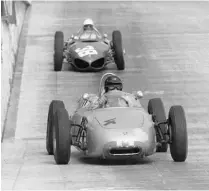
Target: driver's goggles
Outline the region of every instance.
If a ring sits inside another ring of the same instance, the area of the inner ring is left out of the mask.
[[[84,28],[87,29],[92,29],[94,27],[91,25],[85,25]]]
[[[120,90],[122,88],[119,86],[112,86],[107,88],[110,90],[114,90],[115,89]]]

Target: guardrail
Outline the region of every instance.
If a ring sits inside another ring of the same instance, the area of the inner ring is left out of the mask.
[[[15,3],[14,1],[2,0],[1,1],[1,17],[2,21],[6,21],[9,24],[16,24],[16,14]],[[32,1],[30,0],[26,0],[28,1],[21,1],[23,2],[28,6],[30,6]]]
[[[11,89],[13,81],[13,76],[16,65],[16,57],[17,59],[19,41],[25,17],[25,15],[27,8],[31,5],[31,1],[25,1],[5,0],[1,0],[1,26],[2,30],[1,37],[1,78],[2,82],[1,101],[1,130],[3,131],[8,108],[9,98],[10,100]]]

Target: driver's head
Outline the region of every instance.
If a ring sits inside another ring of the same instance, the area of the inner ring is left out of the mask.
[[[108,91],[117,90],[122,91],[123,87],[122,81],[121,81],[119,77],[115,76],[109,76],[105,81],[104,88],[105,86],[105,92],[107,93]]]
[[[92,19],[86,19],[85,21],[84,19],[83,28],[84,31],[89,30],[93,30],[93,28],[94,24]]]

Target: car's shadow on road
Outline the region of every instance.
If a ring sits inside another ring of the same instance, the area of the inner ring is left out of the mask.
[[[96,70],[92,70],[84,71],[86,70],[82,71],[79,71],[75,69],[71,66],[66,66],[62,68],[62,72],[68,72],[83,73],[99,73],[103,71],[109,72],[107,71],[112,70],[117,71],[117,68],[111,68],[107,66],[105,68],[95,71]]]
[[[83,70],[85,71],[79,71],[72,67],[74,66],[70,65],[69,64],[64,62],[62,66],[62,67],[61,71],[58,72],[68,72],[83,73],[99,73],[103,71],[106,71],[107,72],[111,70],[112,72],[112,70],[116,72],[118,71],[118,70],[115,64],[111,64],[106,66],[102,69],[95,71],[96,70],[88,71]],[[54,71],[54,68],[52,68],[51,71]],[[53,63],[50,63],[50,65],[53,65]]]
[[[72,160],[73,158],[73,161],[77,161],[82,164],[97,165],[102,166],[106,166],[106,165],[110,166],[135,165],[140,165],[149,164],[153,163],[155,159],[154,159],[151,157],[147,157],[135,159],[134,158],[122,159],[105,159],[93,157],[84,156],[83,154],[78,151],[75,151],[71,153],[71,158],[69,162],[69,164]],[[44,159],[47,155],[47,161],[45,161],[42,163],[53,165],[51,164],[56,164],[55,160],[53,155],[49,155],[48,153],[44,151],[45,152],[41,152],[41,155],[44,156]],[[50,163],[49,161],[48,159],[50,159]]]
[[[80,157],[76,160],[80,160],[78,161],[85,164],[98,165],[116,165],[114,166],[123,165],[136,165],[149,164],[153,162],[152,160],[146,157],[145,158],[133,159],[132,158],[126,159],[106,159],[94,158],[84,157]]]
[[[104,159],[96,157],[91,157],[83,155],[83,153],[79,151],[78,152],[75,148],[75,151],[73,146],[73,149],[71,151],[71,159],[76,160],[80,163],[84,164],[95,165],[116,165],[114,166],[121,165],[137,165],[150,164],[154,162],[154,159],[152,157],[136,158],[131,157],[127,159],[119,159],[121,158],[113,159]]]

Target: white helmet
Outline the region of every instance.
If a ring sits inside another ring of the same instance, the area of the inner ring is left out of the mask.
[[[83,25],[83,26],[88,25],[92,25],[93,27],[94,24],[92,19],[88,18],[89,19],[85,19]]]

